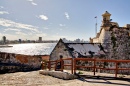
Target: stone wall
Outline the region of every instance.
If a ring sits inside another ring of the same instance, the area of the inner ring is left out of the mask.
[[[106,40],[103,45],[105,49],[106,50],[107,50],[106,54],[106,58],[104,59],[108,59],[121,60],[130,60],[130,41],[129,30],[128,28],[118,27],[119,28],[115,27],[114,28],[110,28],[110,37],[107,39]],[[130,63],[119,63],[118,67],[119,66],[121,68],[126,67],[124,68],[128,68],[130,67]],[[112,67],[116,64],[112,63],[110,63],[106,65],[107,68]],[[124,70],[126,71],[121,71],[118,73],[123,73],[130,74],[130,71],[128,70]]]
[[[50,60],[54,60],[52,61],[57,60],[59,60],[61,55],[62,56],[64,57],[62,58],[71,58],[72,57],[66,48],[64,44],[63,42],[62,44],[61,40],[56,46],[52,52],[50,56]]]
[[[111,28],[110,30],[110,34],[111,34],[109,38],[104,43],[105,46],[104,46],[108,53],[107,54],[107,59],[111,59],[124,60],[130,60],[130,47],[129,49],[130,45],[130,41],[129,30],[125,28]]]
[[[23,71],[27,71],[39,69],[41,68],[41,56],[37,56],[23,55],[18,54],[8,53],[0,52],[0,73],[14,72]]]
[[[111,60],[109,59],[113,60],[111,59],[116,60],[130,60],[130,36],[129,34],[130,30],[129,28],[121,27],[111,27],[110,29],[109,27],[109,32],[106,33],[108,34],[107,37],[103,38],[106,40],[104,40],[102,45],[103,47],[104,52],[105,50],[106,55],[103,57],[99,59],[106,59]],[[98,65],[103,67],[106,68],[115,68],[115,63],[111,62],[107,63],[108,62],[105,62],[101,63],[97,63],[96,66],[98,66]],[[130,63],[119,63],[118,66],[120,68],[130,68]],[[91,65],[89,66],[93,65],[93,63],[88,61],[89,62],[80,62],[80,65],[86,66],[84,65]],[[130,74],[130,70],[121,70],[117,73],[126,74]],[[99,70],[99,72],[103,72],[114,73],[116,72],[113,70]],[[84,69],[87,70],[89,70],[89,68]],[[96,58],[98,58],[97,56]]]

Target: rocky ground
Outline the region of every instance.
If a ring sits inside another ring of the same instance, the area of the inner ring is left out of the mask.
[[[12,73],[4,74],[0,74],[0,86],[105,86],[103,85],[108,86],[130,86],[130,80],[122,80],[110,79],[106,79],[90,78],[83,78],[71,80],[66,80],[55,78],[56,77],[47,76],[39,74],[39,71],[32,71],[30,72],[22,72]]]

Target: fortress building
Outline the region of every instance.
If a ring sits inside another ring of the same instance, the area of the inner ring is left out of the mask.
[[[96,34],[96,37],[92,38],[90,38],[90,42],[93,43],[103,43],[101,44],[108,42],[108,40],[110,36],[110,28],[114,28],[114,27],[122,29],[130,29],[130,24],[127,24],[123,27],[119,27],[118,23],[116,22],[111,22],[112,19],[110,19],[111,14],[110,13],[106,11],[103,15],[102,13],[102,18],[103,18],[101,26],[99,33]],[[130,32],[130,31],[129,30],[129,32]]]
[[[106,52],[106,59],[122,59],[126,60],[129,59],[130,61],[130,47],[129,49],[130,45],[130,24],[127,24],[123,27],[119,27],[118,23],[116,22],[111,22],[110,16],[112,15],[110,13],[106,11],[103,15],[102,13],[103,20],[102,21],[101,27],[99,33],[97,33],[96,37],[92,38],[90,38],[90,42],[93,43],[101,43],[103,47]]]
[[[127,24],[123,27],[119,27],[118,23],[116,22],[111,22],[110,16],[112,15],[110,13],[106,11],[102,16],[103,18],[101,26],[99,33],[96,34],[96,37],[92,38],[90,38],[90,43],[68,43],[64,42],[61,38],[55,47],[52,51],[50,55],[50,59],[48,60],[55,60],[60,59],[60,55],[61,56],[64,58],[93,58],[117,60],[130,60],[130,24]],[[121,63],[117,65],[119,66],[117,67],[124,68],[128,68],[130,67],[130,63]],[[116,65],[112,62],[105,64],[106,69],[107,68],[112,68]],[[120,73],[130,74],[130,71],[125,70],[123,71],[124,70],[117,72]],[[108,72],[113,73],[116,71],[110,70],[112,71],[104,70],[104,72]],[[67,61],[65,63],[67,64],[71,62]],[[77,64],[80,65],[80,64],[81,63]]]

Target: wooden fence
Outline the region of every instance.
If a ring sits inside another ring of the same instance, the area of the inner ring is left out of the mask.
[[[64,67],[66,66],[70,66],[71,68],[71,72],[73,75],[73,58],[64,58],[66,59],[62,59],[54,61],[49,61],[48,64],[48,68],[49,70],[53,69],[56,70],[63,71]],[[57,67],[58,62],[61,62],[61,68],[59,69],[55,68]],[[64,64],[64,61],[67,60],[71,62],[70,64]]]
[[[119,68],[118,64],[121,63],[130,63],[130,60],[111,60],[99,59],[85,58],[64,58],[66,59],[62,59],[54,61],[48,61],[46,64],[47,67],[48,65],[48,69],[51,70],[53,68],[55,71],[56,69],[58,61],[59,62],[61,62],[61,69],[60,67],[59,71],[63,71],[64,67],[66,66],[70,66],[71,68],[71,73],[73,74],[77,72],[75,71],[79,68],[92,68],[93,70],[93,74],[95,75],[97,69],[106,70],[114,70],[115,72],[115,77],[117,77],[118,71],[121,70],[129,70],[130,72],[130,68]],[[110,63],[111,62],[115,64],[113,68],[107,68],[101,67],[96,65],[97,62],[105,62]],[[79,61],[90,61],[94,64],[93,65],[85,66],[77,65],[76,63]],[[64,61],[66,60],[70,61],[70,64],[64,64]]]

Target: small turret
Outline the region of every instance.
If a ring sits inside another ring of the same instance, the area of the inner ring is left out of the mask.
[[[103,20],[110,20],[111,13],[110,15],[110,13],[106,11],[103,15],[102,13]]]
[[[106,11],[104,14],[102,14],[103,19],[101,27],[102,26],[103,27],[110,27],[111,25],[110,20],[111,22],[110,18],[111,14],[110,13]],[[105,29],[106,29],[107,28],[105,28]]]

